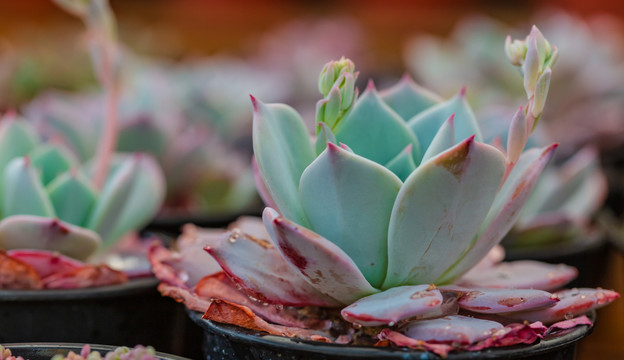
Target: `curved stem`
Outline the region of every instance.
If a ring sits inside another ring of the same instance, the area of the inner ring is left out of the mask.
[[[98,145],[96,156],[95,169],[93,177],[93,182],[96,189],[101,190],[106,180],[110,166],[111,159],[117,143],[119,116],[118,111],[119,91],[112,68],[112,57],[109,50],[103,57],[103,71],[101,75],[101,81],[105,90],[106,95],[105,116],[103,135]]]

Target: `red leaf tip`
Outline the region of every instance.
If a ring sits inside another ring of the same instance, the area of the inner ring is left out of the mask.
[[[258,110],[257,102],[258,102],[256,98],[253,95],[249,94],[250,98],[251,99],[254,112],[257,112]]]
[[[465,97],[466,93],[466,87],[467,86],[463,85],[458,94],[461,97]]]
[[[371,79],[369,79],[365,90],[368,91],[376,91],[376,88],[373,80]]]

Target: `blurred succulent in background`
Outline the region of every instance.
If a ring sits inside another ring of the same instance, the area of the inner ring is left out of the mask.
[[[122,69],[119,114],[119,134],[116,147],[118,151],[138,151],[150,153],[156,158],[163,169],[166,178],[167,196],[162,215],[196,214],[224,214],[248,211],[258,205],[249,158],[250,150],[244,148],[247,141],[236,129],[248,121],[234,111],[229,116],[223,107],[213,107],[207,100],[235,104],[236,97],[226,101],[228,84],[223,86],[221,94],[217,95],[216,82],[221,77],[209,78],[208,69],[203,68],[205,76],[199,76],[191,82],[190,69],[126,56]],[[80,159],[87,160],[95,153],[95,145],[105,120],[100,111],[105,99],[101,93],[81,94],[68,94],[53,92],[39,97],[24,108],[25,115],[34,121],[36,128],[48,139],[62,140]],[[245,72],[251,75],[252,70],[248,68]],[[199,79],[204,79],[203,88]],[[260,76],[258,72],[252,82]]]
[[[98,250],[107,249],[129,231],[139,229],[151,219],[158,209],[164,197],[164,185],[161,170],[150,156],[141,154],[119,155],[119,161],[109,174],[107,180],[101,190],[97,189],[81,167],[77,159],[61,145],[52,142],[46,143],[40,141],[28,122],[9,114],[0,121],[0,171],[3,175],[0,179],[0,247],[6,250],[17,249],[39,249],[56,251],[78,259],[85,259]]]
[[[503,242],[508,249],[519,250],[536,250],[547,251],[561,249],[570,250],[573,244],[585,247],[599,240],[603,235],[601,231],[596,228],[594,218],[604,203],[608,188],[606,178],[601,168],[597,150],[587,147],[577,153],[571,158],[561,165],[549,164],[545,169],[535,189],[522,209],[517,223]]]
[[[575,268],[530,262],[499,264],[500,256],[487,257],[519,217],[520,212],[556,145],[522,151],[541,115],[556,51],[534,26],[527,39],[508,43],[523,53],[511,58],[523,72],[528,103],[517,111],[510,124],[506,151],[482,142],[482,133],[462,90],[446,102],[406,78],[391,88],[378,93],[371,82],[360,98],[355,87],[355,65],[346,58],[331,62],[323,68],[317,85],[323,97],[317,104],[315,147],[302,118],[293,108],[282,104],[265,104],[252,97],[254,110],[253,137],[258,189],[267,205],[262,219],[240,219],[224,234],[216,237],[213,231],[187,228],[183,237],[183,253],[203,245],[214,261],[174,254],[163,248],[152,247],[150,259],[162,282],[160,291],[186,303],[189,308],[205,311],[204,319],[235,324],[280,335],[346,343],[376,339],[403,346],[432,350],[441,355],[460,349],[475,350],[505,344],[531,343],[548,331],[538,320],[552,325],[549,331],[590,323],[582,314],[588,309],[604,305],[618,297],[617,293],[600,289],[587,289],[549,294],[576,276]],[[360,338],[347,323],[366,328]],[[493,313],[509,325],[487,320]],[[460,309],[474,317],[458,316]],[[339,314],[330,308],[343,307]]]
[[[610,148],[620,144],[624,130],[621,119],[624,114],[620,105],[624,95],[624,54],[622,44],[622,25],[615,19],[605,15],[591,17],[587,21],[560,11],[549,11],[541,14],[534,19],[548,39],[557,44],[562,58],[551,82],[552,88],[545,114],[546,121],[543,127],[548,138],[561,143],[560,151],[567,155],[589,142],[599,149]],[[515,68],[496,55],[500,48],[500,42],[509,31],[509,27],[488,18],[472,17],[459,24],[447,40],[424,36],[413,39],[406,47],[405,61],[409,69],[428,86],[444,94],[454,91],[457,82],[471,84],[471,101],[480,120],[486,120],[492,117],[507,118],[501,114],[513,113],[523,89],[519,84],[520,76]]]

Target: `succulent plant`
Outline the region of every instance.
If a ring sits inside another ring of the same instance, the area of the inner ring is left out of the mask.
[[[478,350],[488,347],[532,342],[551,331],[592,323],[582,314],[589,309],[602,306],[618,297],[618,293],[600,289],[586,289],[551,293],[576,276],[575,268],[532,262],[501,263],[498,244],[515,221],[556,146],[523,150],[528,137],[539,121],[548,90],[551,68],[557,54],[535,26],[524,41],[507,42],[511,60],[523,71],[528,104],[517,111],[510,124],[506,151],[482,142],[480,128],[466,100],[464,91],[444,102],[406,78],[392,88],[378,93],[371,82],[360,98],[354,84],[357,72],[348,58],[328,63],[322,70],[318,84],[324,98],[317,103],[315,146],[296,110],[281,104],[266,104],[252,98],[254,110],[253,136],[258,190],[268,206],[260,219],[237,220],[224,235],[216,236],[213,231],[187,228],[181,240],[181,255],[155,247],[149,253],[155,272],[162,281],[161,292],[185,303],[191,309],[205,311],[204,319],[235,324],[273,334],[342,343],[369,341],[430,350],[442,355],[458,349]],[[214,261],[201,260],[194,250],[203,245]],[[369,328],[358,335],[344,322],[355,324],[355,329]],[[548,329],[539,320],[551,325]]]
[[[98,250],[107,249],[129,231],[138,229],[146,223],[157,211],[164,197],[164,184],[161,170],[148,154],[120,154],[102,189],[97,191],[86,170],[70,152],[59,144],[41,142],[28,122],[8,113],[0,122],[0,148],[3,155],[0,161],[0,219],[0,247],[6,250],[22,248],[52,250],[83,260]]]
[[[141,154],[128,155],[114,154],[112,144],[116,144],[117,128],[118,74],[119,54],[116,41],[114,19],[105,0],[82,1],[62,0],[60,4],[68,11],[82,17],[90,30],[92,57],[96,73],[106,92],[106,106],[102,107],[107,115],[102,131],[102,138],[91,164],[82,168],[79,161],[61,145],[54,141],[44,142],[36,135],[30,125],[13,114],[6,115],[0,124],[0,167],[2,174],[0,178],[0,247],[6,250],[17,249],[36,249],[57,251],[79,259],[85,259],[96,251],[108,248],[129,231],[138,229],[150,219],[161,205],[164,195],[164,183],[161,170],[150,156]]]
[[[221,127],[211,123],[206,115],[200,121],[197,96],[189,87],[196,86],[180,79],[184,67],[131,58],[126,58],[123,64],[119,111],[119,134],[116,146],[117,151],[139,151],[151,154],[163,169],[166,179],[167,195],[162,214],[190,213],[215,214],[241,211],[254,206],[257,200],[249,158],[249,150],[234,148],[237,140],[231,135],[234,131],[225,127],[237,128],[235,119]],[[98,136],[105,121],[100,110],[106,96],[100,93],[74,94],[52,92],[40,96],[24,108],[24,113],[46,139],[58,139],[65,143],[81,160],[86,161],[95,154]]]
[[[521,155],[524,146],[541,113],[556,52],[535,27],[526,40],[513,42],[514,46],[525,49],[524,58],[514,59],[523,70],[529,104],[517,112],[512,122],[506,154],[492,146],[482,143],[479,126],[465,98],[465,89],[450,100],[439,103],[406,79],[380,95],[371,84],[358,100],[354,86],[354,65],[348,60],[333,61],[324,68],[319,80],[319,90],[326,97],[317,104],[317,151],[310,145],[303,121],[294,110],[284,105],[266,105],[254,99],[254,150],[261,180],[260,189],[265,202],[279,211],[268,208],[264,214],[267,230],[287,261],[299,267],[303,275],[318,291],[344,303],[393,287],[426,283],[448,283],[476,264],[509,230],[555,146],[531,150]],[[337,279],[321,270],[331,265],[342,279],[349,276],[351,287],[336,286]],[[220,257],[219,252],[229,252],[226,246],[210,250]],[[309,269],[307,263],[316,264]]]
[[[120,347],[108,352],[103,356],[97,351],[91,351],[90,345],[86,344],[81,350],[80,354],[76,354],[70,351],[70,353],[66,356],[60,355],[56,355],[50,360],[127,360],[157,360],[154,348],[150,347],[145,347],[141,345],[138,345],[133,348],[124,347]]]

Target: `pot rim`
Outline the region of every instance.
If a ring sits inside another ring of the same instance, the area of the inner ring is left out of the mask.
[[[58,352],[65,351],[73,351],[78,354],[84,345],[85,344],[75,343],[62,343],[40,342],[34,342],[32,343],[10,343],[2,344],[5,348],[9,348],[11,351],[20,350],[31,350],[38,349],[46,351],[49,351],[52,356]],[[93,344],[89,344],[91,351],[106,352],[112,351],[120,346]],[[175,355],[159,352],[155,352],[157,357],[163,360],[188,360],[190,359]]]
[[[32,290],[0,290],[0,302],[19,301],[64,301],[62,300],[72,301],[86,299],[98,299],[122,296],[128,296],[144,292],[152,288],[155,289],[159,281],[156,277],[152,277],[137,278],[131,279],[121,284],[75,289],[54,289]]]
[[[317,342],[273,335],[265,335],[261,332],[242,328],[235,325],[219,323],[203,319],[201,313],[186,308],[186,312],[193,321],[205,331],[248,345],[273,347],[278,349],[329,355],[343,354],[347,356],[365,359],[377,359],[383,356],[384,359],[416,360],[439,359],[438,355],[427,351],[404,348],[386,348],[366,346],[357,346]],[[581,325],[571,329],[565,330],[546,336],[538,342],[528,345],[521,344],[503,347],[491,348],[479,351],[471,351],[453,352],[448,355],[447,359],[455,360],[480,359],[500,359],[516,357],[521,350],[523,357],[538,355],[567,347],[587,336],[593,331],[593,326]],[[587,315],[594,323],[596,316],[595,311],[591,311]]]

